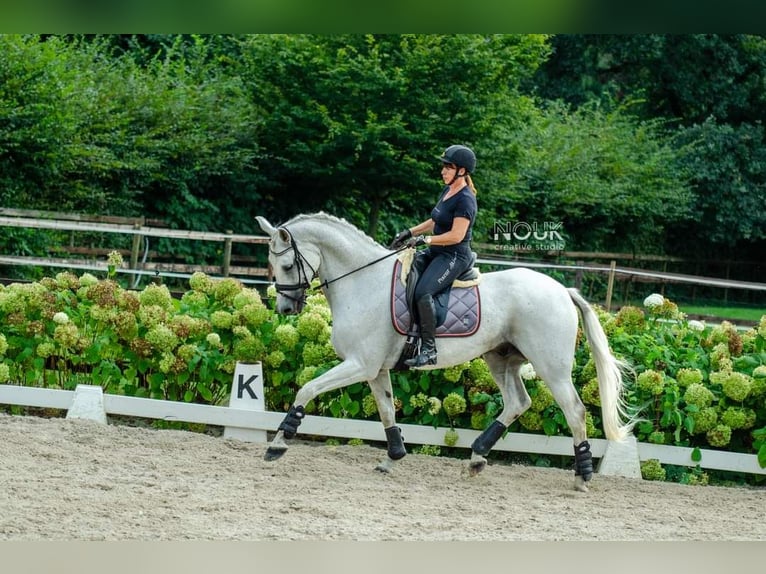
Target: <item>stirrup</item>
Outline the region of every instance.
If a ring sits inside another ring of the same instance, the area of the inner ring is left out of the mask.
[[[437,361],[437,354],[435,350],[429,351],[422,351],[417,355],[410,359],[405,360],[404,362],[407,366],[414,367],[420,367],[428,365],[435,365]]]

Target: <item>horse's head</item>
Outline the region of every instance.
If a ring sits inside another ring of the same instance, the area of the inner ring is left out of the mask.
[[[318,269],[319,263],[318,253],[309,245],[299,247],[291,232],[285,227],[274,228],[264,217],[257,216],[256,220],[261,228],[270,238],[268,259],[274,276],[277,293],[277,312],[283,314],[297,314],[302,310],[305,303],[306,292]]]

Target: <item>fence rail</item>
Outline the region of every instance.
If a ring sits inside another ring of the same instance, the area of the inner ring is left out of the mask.
[[[103,398],[104,409],[107,414],[267,431],[275,432],[284,417],[284,413],[257,411],[234,408],[105,394]],[[639,460],[656,459],[665,464],[745,473],[766,475],[766,469],[760,467],[756,455],[705,449],[699,449],[699,462],[693,460],[693,448],[637,443]],[[385,443],[386,437],[380,422],[306,415],[301,426],[301,433],[306,436],[354,438]],[[15,385],[0,385],[0,404],[17,405],[66,410],[71,409],[76,391],[26,387]],[[492,447],[496,451],[572,456],[572,441],[570,437],[509,432]],[[444,437],[448,429],[409,424],[399,424],[406,443],[445,446]],[[456,429],[458,434],[457,448],[468,448],[481,432],[470,429]],[[602,439],[589,439],[594,458],[602,458],[606,452],[609,441]]]
[[[119,234],[133,236],[133,241],[128,264],[117,272],[134,276],[134,284],[140,276],[187,278],[198,270],[213,276],[235,276],[245,283],[264,284],[269,281],[268,268],[249,265],[234,265],[232,261],[232,245],[236,243],[255,245],[266,245],[269,239],[265,236],[219,232],[181,230],[162,227],[162,221],[110,216],[87,215],[0,208],[0,226],[8,227]],[[536,269],[560,270],[578,273],[585,272],[606,274],[608,282],[605,307],[611,309],[615,282],[619,280],[688,284],[698,286],[766,292],[766,283],[735,280],[641,269],[617,265],[617,260],[648,261],[681,261],[676,257],[611,253],[589,253],[578,252],[569,254],[580,258],[611,259],[610,265],[590,264],[568,264],[485,257],[479,257],[478,264],[496,267],[524,267]],[[148,248],[141,249],[141,240],[151,237],[184,240],[223,242],[223,254],[221,265],[205,265],[141,260],[141,252],[148,253]],[[79,259],[64,257],[38,257],[1,255],[0,265],[12,265],[75,269],[106,272],[106,263],[91,259]],[[57,251],[67,251],[62,245]],[[78,247],[80,253],[88,250]]]
[[[150,226],[144,218],[125,218],[108,216],[68,214],[0,208],[0,226],[7,227],[78,232],[90,232],[127,235],[133,237],[128,266],[117,271],[129,274],[137,278],[142,275],[189,278],[194,272],[201,271],[211,275],[234,276],[241,278],[261,278],[260,281],[247,280],[251,282],[265,283],[268,276],[268,268],[232,264],[232,244],[267,244],[268,238],[261,235],[235,234],[231,232],[196,231],[172,229],[159,226],[159,220],[150,220],[156,225]],[[150,237],[170,239],[206,241],[223,243],[223,253],[221,265],[198,265],[173,262],[149,262],[141,259],[142,250],[146,256],[149,247],[142,248],[142,239],[146,242]],[[0,257],[0,265],[38,266],[48,268],[63,268],[96,271],[107,271],[107,263],[89,259],[76,259],[64,257],[38,257],[5,255]],[[87,252],[85,248],[75,247],[72,251]],[[103,250],[89,249],[94,254],[100,254]],[[56,247],[57,251],[66,251],[65,247]]]

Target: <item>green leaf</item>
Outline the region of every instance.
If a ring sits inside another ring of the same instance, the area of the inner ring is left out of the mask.
[[[766,444],[765,444],[760,447],[760,448],[757,454],[757,459],[760,467],[762,468],[766,468]]]
[[[699,448],[695,447],[692,452],[691,454],[691,458],[693,462],[699,463],[702,459],[702,454]]]
[[[211,391],[208,386],[201,382],[196,385],[197,390],[204,399],[209,402],[213,399],[213,395]]]
[[[553,436],[557,434],[558,428],[558,424],[553,420],[547,418],[543,420],[542,425],[545,434],[549,436]]]
[[[493,398],[487,393],[483,392],[479,392],[473,394],[470,400],[472,405],[478,405],[483,404],[488,402]]]

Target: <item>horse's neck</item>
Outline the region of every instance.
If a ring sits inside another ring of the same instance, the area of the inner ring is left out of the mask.
[[[353,283],[358,277],[353,274],[360,270],[360,278],[363,273],[362,268],[387,254],[387,250],[353,229],[347,229],[341,226],[336,229],[316,226],[308,230],[308,239],[319,248],[321,255],[319,277],[321,282],[332,281],[348,273],[352,273],[348,278],[344,278],[332,283],[331,287],[328,291],[328,302],[332,305],[333,294],[344,294],[350,282]]]

